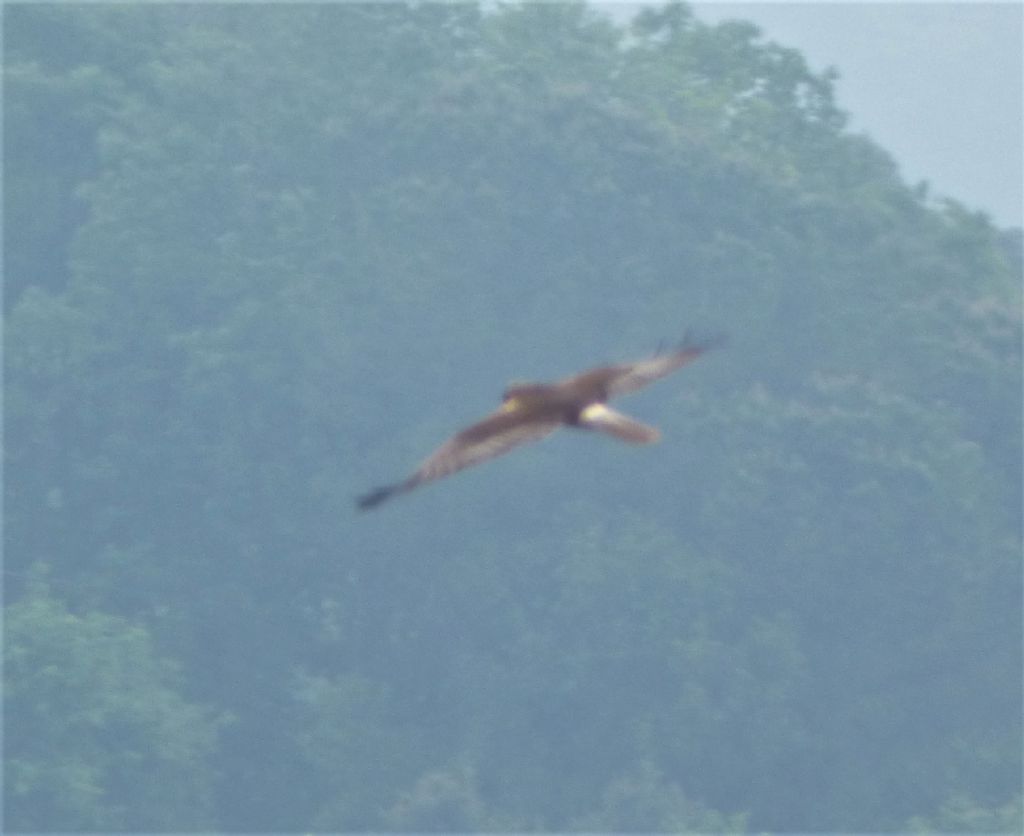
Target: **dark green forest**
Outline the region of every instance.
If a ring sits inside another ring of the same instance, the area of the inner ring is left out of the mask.
[[[904,179],[885,149],[849,129],[829,73],[741,21],[705,26],[681,3],[645,11],[626,25],[578,4],[7,5],[4,9],[4,803],[6,831],[844,831],[1021,832],[1021,233]],[[450,433],[494,408],[508,379],[554,379],[599,363],[638,359],[687,332],[727,334],[728,343],[623,406],[663,430],[662,443],[641,449],[570,431],[363,514],[354,497],[407,473]]]

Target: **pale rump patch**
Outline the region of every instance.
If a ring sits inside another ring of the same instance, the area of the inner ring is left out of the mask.
[[[606,433],[629,443],[640,444],[654,443],[660,439],[660,433],[656,428],[642,423],[612,409],[601,403],[596,403],[585,408],[580,414],[580,424],[585,427]]]

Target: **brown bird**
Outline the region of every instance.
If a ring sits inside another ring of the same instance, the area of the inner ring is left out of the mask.
[[[611,398],[638,390],[693,361],[714,345],[708,342],[698,344],[685,341],[675,350],[635,362],[595,368],[550,384],[540,383],[511,384],[505,391],[502,405],[487,417],[459,432],[443,444],[404,481],[378,488],[358,499],[359,509],[370,509],[392,497],[505,453],[526,442],[540,440],[562,426],[600,431],[632,444],[653,443],[661,437],[658,430],[611,409],[605,403]]]

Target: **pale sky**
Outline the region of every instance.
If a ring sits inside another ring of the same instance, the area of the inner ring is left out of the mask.
[[[838,105],[850,114],[850,130],[866,133],[895,157],[907,182],[929,181],[933,194],[952,196],[971,209],[984,210],[999,226],[1021,226],[1024,197],[1024,91],[1022,80],[1024,51],[1024,3],[934,2],[737,2],[716,0],[692,4],[698,18],[710,23],[736,17],[754,22],[768,39],[799,49],[816,72],[833,65],[841,73],[836,85]]]

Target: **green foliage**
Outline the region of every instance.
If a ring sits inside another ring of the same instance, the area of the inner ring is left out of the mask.
[[[1013,833],[1020,832],[1024,826],[1024,816],[1021,794],[998,808],[990,808],[979,805],[967,797],[958,795],[951,798],[943,804],[937,815],[931,818],[915,817],[908,822],[908,831],[918,833]]]
[[[218,722],[206,711],[186,701],[179,692],[179,670],[156,655],[148,631],[121,618],[94,612],[76,616],[38,587],[31,595],[8,607],[5,619],[5,823],[11,830],[149,830],[209,827],[211,823],[210,786]]]
[[[905,186],[885,150],[847,131],[828,76],[745,24],[701,25],[682,3],[647,10],[621,28],[582,4],[364,4],[259,6],[13,6],[5,10],[6,300],[5,660],[7,824],[25,829],[812,831],[1009,828],[1019,822],[1021,683],[1021,235]],[[456,427],[492,406],[506,378],[557,377],[603,359],[630,358],[690,325],[728,330],[732,343],[635,405],[666,431],[658,449],[631,449],[568,434],[366,516],[351,511],[352,496],[406,469]],[[25,580],[43,571],[54,595]]]
[[[586,816],[573,823],[573,828],[593,832],[634,832],[719,833],[742,832],[746,829],[744,815],[725,816],[704,808],[699,804],[688,799],[678,786],[665,781],[664,777],[648,762],[643,762],[635,772],[612,782],[602,795],[600,808],[594,813]]]
[[[394,700],[385,687],[358,675],[350,675],[331,680],[320,677],[301,677],[297,688],[298,722],[297,742],[311,772],[319,778],[314,801],[313,825],[317,830],[346,831],[367,829],[380,822],[379,814],[397,788],[415,774],[416,762],[409,757],[419,748],[414,739],[420,734],[414,726],[404,726],[394,708]]]

